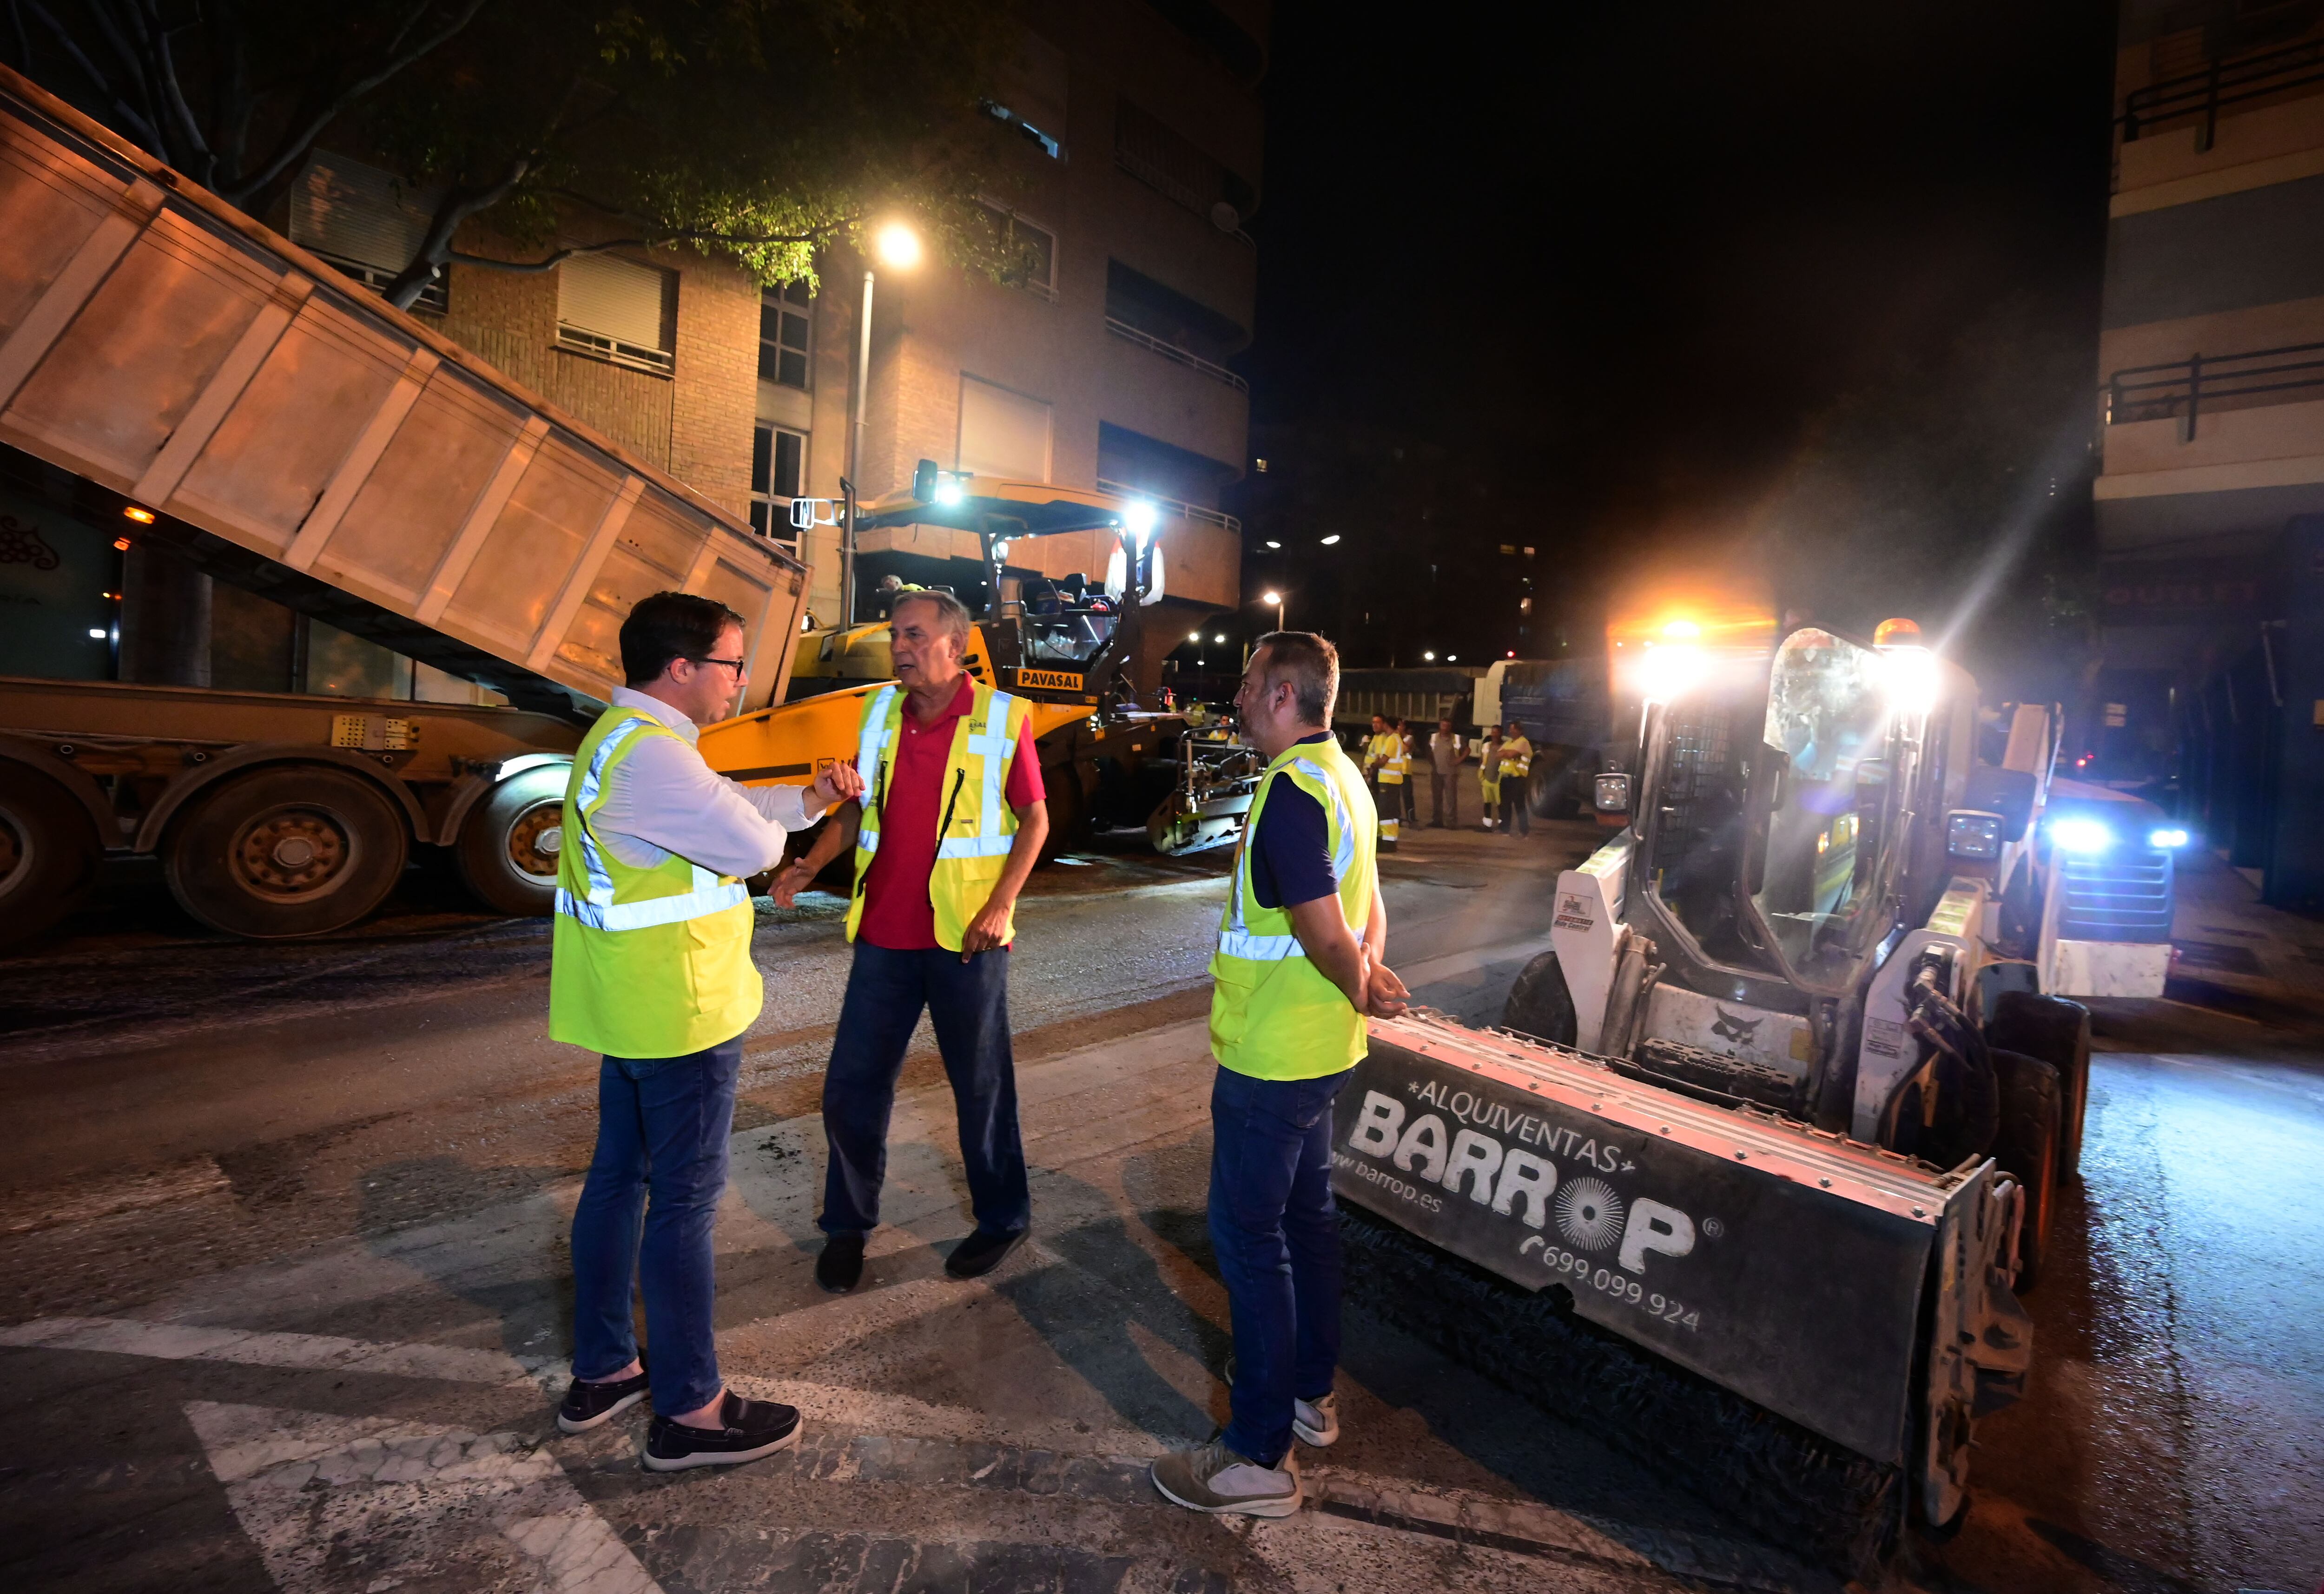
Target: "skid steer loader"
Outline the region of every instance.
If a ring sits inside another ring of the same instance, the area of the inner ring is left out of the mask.
[[[1381,1022],[1335,1109],[1335,1187],[1349,1204],[1351,1279],[1388,1316],[1682,1473],[1748,1521],[1856,1576],[1878,1564],[1911,1516],[1941,1532],[1965,1510],[1973,1424],[2023,1393],[2032,1329],[2016,1296],[2040,1275],[2059,1186],[2078,1158],[2089,1063],[2089,1012],[2067,994],[2158,995],[2169,959],[2170,831],[2093,846],[2093,821],[2048,815],[2059,716],[2040,705],[1981,715],[1974,680],[1917,646],[1874,646],[1805,627],[1750,658],[1665,649],[1637,710],[1637,773],[1600,776],[1596,801],[1633,822],[1556,887],[1545,953],[1513,986],[1502,1031],[1474,1032],[1427,1013]]]

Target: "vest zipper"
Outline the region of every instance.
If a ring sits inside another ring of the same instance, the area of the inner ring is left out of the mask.
[[[947,800],[936,834],[939,847],[948,830],[951,816],[960,791],[965,778],[965,768],[956,770],[954,784],[951,794]]]

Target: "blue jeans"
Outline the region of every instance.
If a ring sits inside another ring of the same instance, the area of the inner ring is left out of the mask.
[[[673,1416],[706,1405],[724,1387],[714,1343],[714,1220],[727,1176],[729,1139],[742,1047],[739,1037],[700,1052],[662,1059],[604,1058],[599,1083],[600,1123],[596,1148],[574,1218],[571,1242],[575,1278],[575,1376],[587,1380],[607,1377],[638,1355],[631,1306],[633,1284],[643,1295],[651,1354],[651,1392],[657,1411]]]
[[[824,1209],[817,1223],[825,1232],[868,1232],[877,1225],[894,1091],[909,1041],[924,1005],[928,1011],[955,1100],[959,1138],[977,1229],[994,1234],[1014,1234],[1029,1227],[1029,1188],[1019,1124],[1010,1033],[1007,1010],[1008,947],[986,951],[964,963],[959,953],[941,949],[893,950],[857,941],[822,1096],[828,1154]]]
[[[1314,1401],[1333,1390],[1340,1347],[1341,1242],[1331,1183],[1332,1106],[1346,1073],[1300,1081],[1264,1081],[1222,1067],[1216,1071],[1211,1106],[1214,1130],[1208,1225],[1230,1303],[1236,1366],[1224,1443],[1250,1460],[1276,1466],[1291,1445],[1294,1397]]]

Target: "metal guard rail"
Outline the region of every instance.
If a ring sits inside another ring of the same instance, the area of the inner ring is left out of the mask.
[[[2107,380],[2107,425],[2183,416],[2185,432],[2190,439],[2201,401],[2311,388],[2324,388],[2324,342],[2206,357],[2198,352],[2185,360],[2116,370]],[[2254,365],[2257,360],[2282,363]]]
[[[1143,499],[1171,510],[1185,519],[1216,525],[1240,535],[1242,524],[1238,518],[1222,511],[1158,494],[1132,484],[1099,476],[1095,484],[1100,491]]]
[[[2126,96],[2124,113],[2117,119],[2125,143],[2136,141],[2147,125],[2200,113],[2204,118],[2196,142],[2199,152],[2211,149],[2221,108],[2272,95],[2324,82],[2324,40],[2311,40],[2232,60],[2214,59],[2203,70],[2152,83]]]
[[[1144,331],[1109,314],[1105,318],[1105,326],[1110,333],[1188,367],[1234,389],[1248,392],[1248,382],[1239,374]]]

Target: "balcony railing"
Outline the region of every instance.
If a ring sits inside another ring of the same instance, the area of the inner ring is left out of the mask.
[[[1139,346],[1239,391],[1248,392],[1248,382],[1239,374],[1111,316],[1105,317],[1105,327],[1112,335]]]
[[[2107,425],[2180,417],[2182,440],[2193,440],[2198,416],[2204,407],[2238,409],[2299,401],[2263,397],[2324,387],[2324,344],[2308,344],[2213,356],[2196,354],[2182,361],[2121,369],[2113,373],[2107,382]]]
[[[1095,483],[1101,491],[1140,498],[1173,511],[1186,519],[1214,524],[1240,536],[1242,524],[1238,518],[1217,510],[1197,505],[1153,493],[1140,487],[1100,476]]]
[[[2212,146],[2221,109],[2250,101],[2324,83],[2324,40],[2312,40],[2278,49],[2229,60],[2213,60],[2203,70],[2154,82],[2127,95],[2119,122],[2124,143],[2135,141],[2159,124],[2200,115],[2197,151],[2208,152]]]

